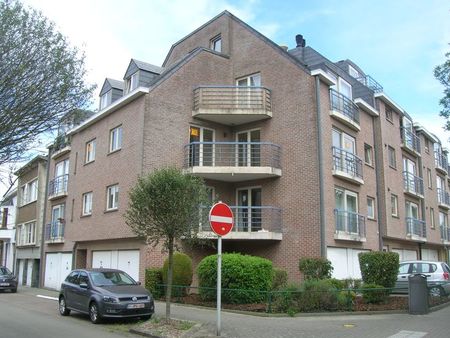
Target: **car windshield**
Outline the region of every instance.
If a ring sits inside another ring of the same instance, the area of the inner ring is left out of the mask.
[[[0,267],[0,275],[2,276],[11,275],[11,273],[8,268],[4,267]]]
[[[136,285],[136,282],[129,276],[126,273],[117,271],[111,271],[99,272],[95,271],[91,273],[91,278],[94,285],[99,286],[125,285]]]

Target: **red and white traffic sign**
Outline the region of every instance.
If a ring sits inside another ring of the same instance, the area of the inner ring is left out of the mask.
[[[233,214],[231,208],[226,204],[222,202],[219,202],[212,206],[209,215],[209,219],[212,231],[219,236],[224,236],[229,233],[232,229],[233,225]]]

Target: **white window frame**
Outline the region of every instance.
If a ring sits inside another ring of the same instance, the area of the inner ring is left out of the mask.
[[[126,81],[126,93],[128,93],[132,91],[138,87],[139,79],[139,70],[138,70],[130,76]]]
[[[82,216],[85,216],[92,215],[93,194],[93,192],[92,191],[90,192],[84,193],[82,196]]]
[[[368,166],[373,166],[373,147],[370,145],[365,143],[364,146],[364,158],[365,164],[370,165]]]
[[[204,135],[205,131],[212,132],[212,141],[210,142],[213,142],[212,149],[212,161],[211,166],[214,167],[215,165],[215,151],[216,153],[215,138],[216,134],[215,133],[215,129],[208,128],[196,125],[190,125],[189,128],[189,141],[191,144],[191,132],[193,128],[199,130],[199,141],[194,141],[196,142],[200,142],[199,149],[199,155],[198,164],[199,166],[203,166],[204,162],[204,147],[205,149],[203,142],[205,142],[204,139]]]
[[[391,216],[395,217],[399,217],[398,202],[398,196],[399,195],[391,194]]]
[[[20,194],[21,192],[20,201],[20,206],[23,206],[33,202],[37,201],[38,191],[38,179],[34,178],[21,186]]]
[[[430,227],[433,229],[435,229],[435,221],[434,208],[432,207],[430,207]]]
[[[96,139],[92,139],[86,143],[85,152],[85,164],[95,161],[96,145]]]
[[[106,210],[108,211],[113,210],[117,210],[119,205],[118,206],[119,200],[119,187],[118,183],[113,185],[107,187]]]
[[[390,146],[388,146],[388,164],[391,168],[396,169],[397,169],[397,165],[396,152],[394,147]],[[391,154],[394,156],[392,156],[393,160],[393,163],[391,163]]]
[[[100,110],[104,109],[105,108],[111,103],[112,97],[112,90],[110,90],[102,95],[101,94],[100,101]]]
[[[111,153],[120,150],[122,147],[123,133],[123,129],[122,125],[120,125],[110,130],[109,145],[109,152]]]
[[[439,214],[439,223],[440,227],[444,227],[447,228],[448,226],[448,215],[445,213],[440,211]]]
[[[215,51],[220,53],[221,51],[222,53],[222,41],[220,33],[219,35],[218,35],[211,39],[210,44],[210,48]]]
[[[368,196],[367,197],[367,218],[370,219],[374,220],[375,218],[375,198]],[[368,205],[371,204],[371,206]],[[370,200],[370,204],[369,202]],[[371,214],[370,212],[371,210]]]
[[[432,189],[433,188],[432,181],[432,173],[430,168],[427,168],[427,174],[428,184],[428,188]]]
[[[348,65],[349,69],[349,75],[355,78],[356,79],[361,77],[360,73],[353,67],[350,65]]]
[[[260,87],[262,82],[261,75],[260,71],[259,73],[255,73],[242,77],[236,79],[236,84],[237,86],[250,87]],[[239,81],[240,82],[244,80],[246,80],[246,85],[239,85]],[[252,85],[252,78],[255,83],[255,79],[260,82],[253,85]]]
[[[36,244],[36,220],[34,220],[22,224],[18,226],[19,230],[17,240],[18,238],[18,244],[19,246],[24,245],[32,245]]]

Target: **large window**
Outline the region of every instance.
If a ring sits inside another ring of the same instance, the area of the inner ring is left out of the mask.
[[[104,94],[100,97],[100,110],[104,109],[106,107],[111,103],[112,97],[112,91],[110,90]]]
[[[119,185],[116,184],[116,185],[109,186],[107,189],[107,204],[106,209],[109,210],[114,210],[118,208],[119,189]]]
[[[122,146],[122,126],[118,126],[110,131],[110,144],[109,151],[112,152],[119,150]]]
[[[82,195],[82,215],[84,216],[91,215],[92,213],[92,205],[93,193],[91,192],[89,192]]]
[[[95,139],[92,140],[86,143],[85,158],[85,163],[89,163],[95,160],[96,141]]]
[[[191,126],[189,128],[189,140],[190,144],[189,153],[189,166],[213,166],[214,164],[215,147],[214,146],[214,130],[201,127]]]
[[[358,193],[341,188],[335,187],[335,212],[337,217],[336,222],[336,230],[345,232],[350,233],[359,233],[359,225],[358,202]]]
[[[33,222],[29,222],[19,226],[18,237],[18,245],[28,245],[35,244],[35,232],[36,224],[34,220]]]
[[[38,185],[38,181],[39,180],[35,179],[25,184],[21,187],[21,205],[24,205],[33,202],[37,200]]]
[[[445,228],[447,228],[448,224],[448,218],[447,214],[443,213],[444,212],[439,212],[439,223],[440,227]]]

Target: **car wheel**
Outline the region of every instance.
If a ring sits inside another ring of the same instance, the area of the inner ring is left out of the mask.
[[[70,314],[70,311],[71,310],[67,309],[65,299],[62,295],[59,299],[59,306],[58,306],[60,314],[63,316],[66,316]]]
[[[439,286],[433,286],[435,287],[431,287],[429,291],[430,296],[435,297],[441,297],[445,295],[445,293],[443,289]]]
[[[152,316],[153,315],[144,315],[146,316],[141,316],[141,319],[145,321],[150,320]]]
[[[89,313],[90,319],[92,323],[97,324],[101,322],[101,317],[99,313],[99,309],[97,304],[95,302],[91,302],[89,306]]]

